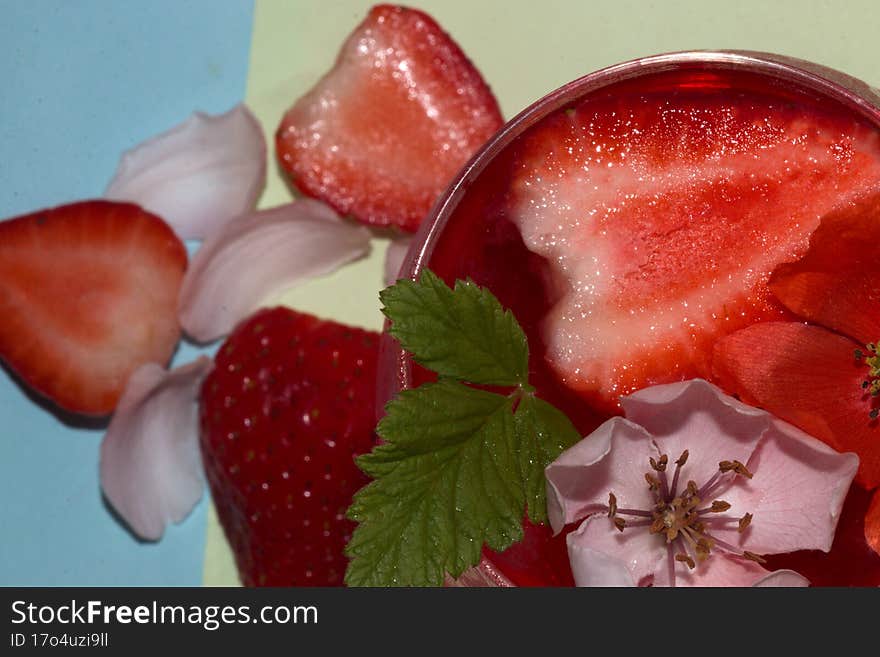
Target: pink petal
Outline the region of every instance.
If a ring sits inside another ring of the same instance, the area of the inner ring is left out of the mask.
[[[132,374],[101,445],[100,476],[102,488],[108,501],[139,537],[150,540],[160,539],[168,522],[179,522],[186,517],[201,497],[204,484],[198,438],[197,398],[199,385],[211,367],[212,360],[204,356],[194,362],[169,371],[153,363],[144,365]]]
[[[122,157],[116,173],[105,191],[106,198],[134,202],[164,218],[183,239],[202,239],[231,219],[253,209],[265,184],[267,150],[262,130],[256,119],[244,105],[239,105],[225,114],[213,116],[198,112],[189,117],[185,122],[125,152]]]
[[[370,233],[365,227],[341,220],[328,206],[309,198],[271,209],[250,214],[229,223],[206,240],[193,259],[183,281],[178,309],[181,325],[188,335],[200,342],[209,342],[229,333],[236,324],[253,312],[268,295],[306,279],[331,272],[341,265],[366,254],[370,247]]]
[[[768,571],[753,561],[719,554],[714,554],[691,571],[684,563],[676,563],[676,578],[675,585],[679,587],[761,587],[808,586],[810,582],[792,570]],[[654,586],[669,586],[668,570],[663,563],[654,577]]]
[[[770,416],[766,412],[743,404],[702,379],[693,380],[645,388],[621,399],[627,419],[643,428],[653,436],[661,451],[668,455],[671,464],[687,449],[689,454],[686,464],[681,471],[681,484],[693,479],[700,486],[717,472],[720,462],[737,460],[746,464],[768,424]],[[675,466],[670,465],[670,476]]]
[[[660,562],[665,560],[666,552],[662,538],[647,531],[618,531],[606,515],[593,515],[586,519],[577,530],[567,536],[569,557],[576,586],[635,586],[655,572]]]
[[[859,464],[858,456],[851,453],[841,454],[791,425],[774,419],[747,465],[754,477],[750,480],[739,478],[733,486],[723,493],[723,498],[733,505],[729,513],[738,516],[750,511],[754,517],[745,533],[739,533],[734,525],[727,529],[714,530],[712,534],[731,544],[759,554],[774,554],[806,549],[830,550],[843,503]]]
[[[642,474],[650,470],[648,458],[657,454],[651,443],[651,436],[640,427],[623,418],[615,417],[605,422],[591,434],[564,452],[545,469],[547,484],[548,514],[551,527],[557,534],[564,525],[606,508],[610,492],[615,493],[619,507],[627,508],[650,509],[654,504]]]
[[[385,258],[384,279],[386,285],[393,285],[397,280],[412,241],[412,236],[400,236],[391,239],[388,245]]]
[[[752,584],[753,587],[806,587],[810,585],[809,580],[793,570],[779,570],[770,573]]]

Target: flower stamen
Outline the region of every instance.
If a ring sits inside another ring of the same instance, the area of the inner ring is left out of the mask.
[[[613,518],[617,515],[617,502],[616,497],[613,493],[609,493],[608,512],[608,517]]]
[[[675,462],[676,467],[674,472],[671,487],[670,494],[673,498],[677,493],[677,488],[681,469],[686,463],[689,456],[689,450],[684,450],[679,458]]]
[[[688,568],[692,570],[696,568],[696,564],[692,558],[688,555],[684,553],[679,553],[675,555],[675,560],[687,564]]]
[[[867,343],[866,349],[870,356],[866,355],[861,349],[856,349],[854,354],[857,361],[863,361],[868,368],[868,376],[862,383],[862,388],[869,394],[872,399],[880,396],[880,354],[878,354],[878,346],[874,343]],[[880,413],[880,408],[875,407],[870,410],[869,416],[872,420],[877,418]]]
[[[762,557],[725,542],[710,534],[707,528],[736,527],[741,534],[751,525],[753,515],[747,511],[742,517],[724,515],[734,506],[724,499],[711,499],[709,493],[739,476],[751,479],[753,475],[743,463],[737,460],[721,461],[717,470],[701,488],[694,480],[689,480],[681,493],[677,492],[680,477],[689,457],[689,451],[685,449],[676,461],[671,486],[667,485],[668,456],[664,454],[648,458],[651,471],[643,474],[654,501],[651,510],[620,508],[614,492],[609,492],[607,512],[615,528],[621,532],[639,527],[647,527],[650,534],[661,536],[667,546],[667,564],[670,571],[670,583],[675,584],[675,563],[682,563],[692,570],[709,559],[714,551],[720,551],[761,563]],[[629,522],[620,515],[635,516],[636,520]]]
[[[749,551],[743,551],[742,556],[747,559],[753,561],[757,563],[762,564],[766,563],[765,559],[759,555]]]

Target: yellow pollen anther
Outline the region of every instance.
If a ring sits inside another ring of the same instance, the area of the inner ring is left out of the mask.
[[[871,400],[880,396],[880,356],[877,352],[877,345],[874,343],[870,343],[865,347],[871,355],[868,356],[860,349],[855,350],[855,357],[858,362],[864,359],[864,363],[869,369],[867,378],[863,380],[861,388],[870,396]],[[872,420],[877,419],[880,414],[880,409],[876,405],[872,403],[872,407],[869,412],[869,416]]]
[[[616,496],[610,492],[609,497],[608,505],[609,507],[608,516],[612,517],[616,516],[617,512],[617,503]]]
[[[731,461],[721,461],[719,464],[719,469],[722,473],[726,473],[732,471],[736,474],[744,476],[750,479],[754,476],[752,474],[746,467],[746,466],[737,460]]]
[[[710,512],[715,513],[721,513],[726,511],[731,508],[731,504],[723,500],[716,500],[712,502]]]
[[[695,562],[691,557],[683,553],[679,553],[675,555],[675,560],[679,562],[685,563],[689,569],[693,570],[696,566]]]
[[[746,513],[739,521],[738,525],[738,529],[739,533],[743,532],[748,528],[751,523],[752,517],[753,517],[751,513]]]
[[[700,538],[697,542],[696,549],[697,561],[702,562],[706,560],[710,556],[710,552],[713,546],[711,542],[705,538]]]
[[[649,458],[649,462],[652,468],[653,469],[658,472],[665,472],[668,462],[668,458],[666,454],[662,454],[658,461],[653,458]]]
[[[659,480],[655,476],[650,473],[645,473],[645,479],[649,485],[649,489],[653,491],[659,489],[660,485]]]
[[[689,456],[689,450],[684,450],[679,458],[674,462],[680,467],[685,465],[687,461]]]
[[[750,560],[760,564],[766,563],[765,559],[759,555],[749,551],[744,551],[742,556]]]
[[[621,532],[625,529],[626,525],[625,519],[618,517],[614,517],[613,522],[616,528]]]

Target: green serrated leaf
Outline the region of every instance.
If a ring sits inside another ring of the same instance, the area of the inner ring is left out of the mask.
[[[536,523],[547,523],[545,467],[557,458],[561,452],[573,445],[582,438],[567,416],[545,401],[532,395],[524,395],[515,412],[514,421],[517,440],[520,475],[528,508],[529,518]]]
[[[514,386],[527,383],[528,369],[528,348],[526,336],[511,312],[505,310],[489,291],[471,282],[457,281],[453,291],[430,270],[424,270],[417,282],[402,280],[380,293],[384,313],[392,322],[390,332],[418,363],[442,376],[447,376],[477,384],[505,386]]]
[[[517,435],[514,426],[513,399],[446,380],[403,392],[389,406],[377,432],[386,442],[358,460],[360,467],[375,480],[356,494],[348,516],[359,523],[345,552],[351,558],[345,581],[350,586],[441,585],[445,572],[457,577],[467,568],[478,563],[483,543],[496,550],[503,550],[522,538],[522,516],[525,503]]]

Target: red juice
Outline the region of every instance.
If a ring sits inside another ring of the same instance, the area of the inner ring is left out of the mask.
[[[402,272],[414,276],[426,266],[450,283],[467,277],[490,289],[517,318],[529,338],[531,379],[541,396],[565,412],[584,436],[615,412],[592,392],[572,383],[548,353],[548,319],[569,293],[558,269],[523,242],[517,196],[522,193],[513,182],[522,177],[522,156],[531,150],[543,126],[561,117],[588,114],[615,116],[615,108],[666,103],[682,106],[749,108],[748,112],[760,112],[762,107],[773,107],[776,113],[853,126],[854,134],[880,135],[880,100],[864,84],[803,62],[773,61],[770,56],[726,53],[689,53],[645,59],[600,71],[560,89],[516,117],[467,166],[437,205],[422,230]],[[563,535],[552,537],[549,528],[526,523],[526,539],[500,555],[486,551],[483,564],[463,578],[467,583],[482,584],[555,586],[573,584]],[[392,345],[385,352],[385,393],[422,382],[427,377]],[[720,329],[713,325],[712,331],[733,331],[752,321],[787,317],[785,309],[763,297],[752,305],[759,310],[739,318],[726,316]],[[677,352],[672,356],[682,361],[670,370],[669,381],[708,375],[699,357],[682,356]],[[865,567],[880,570],[880,559],[865,553]],[[697,354],[706,340],[695,333],[691,337]],[[867,186],[880,191],[880,172],[877,179],[867,176]],[[774,567],[786,567],[784,556],[775,558]],[[814,227],[802,226],[805,239]]]

